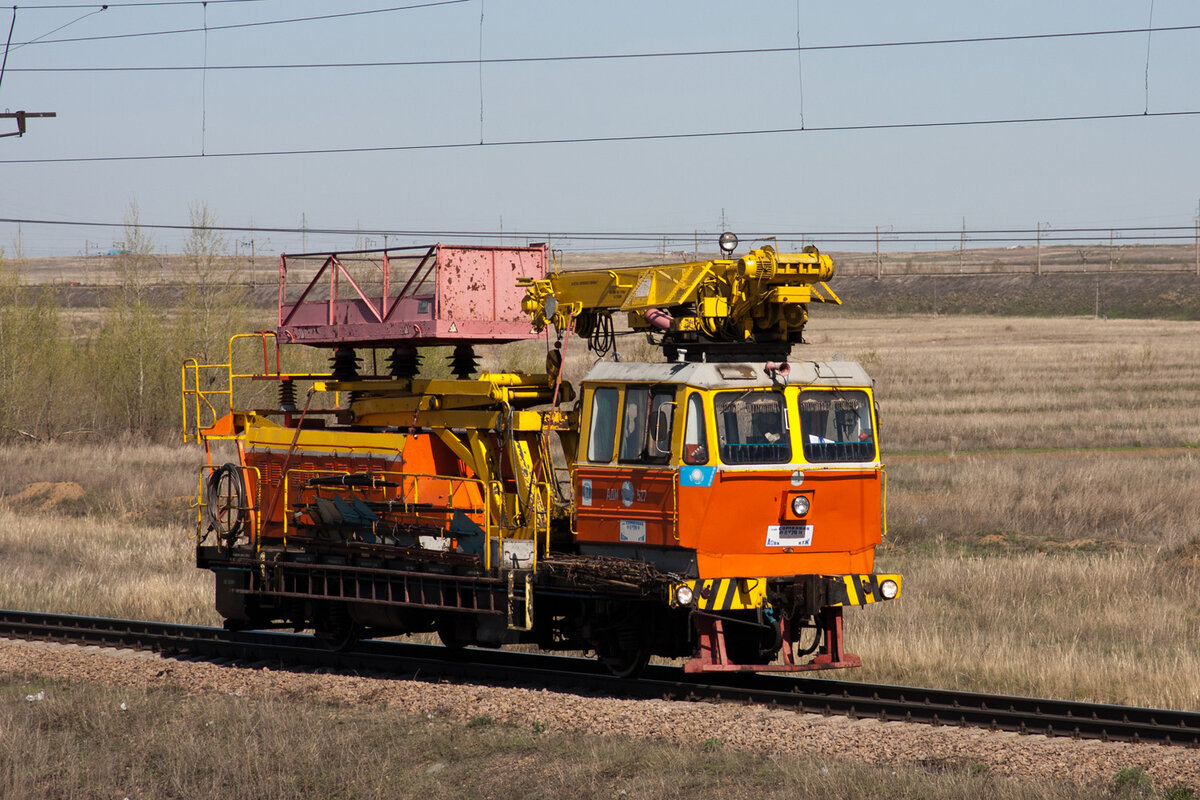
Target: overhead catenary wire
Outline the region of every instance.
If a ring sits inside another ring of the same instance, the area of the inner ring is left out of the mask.
[[[480,113],[480,143],[485,142],[484,129],[484,60],[483,56],[484,48],[484,4],[483,0],[479,0],[480,6],[479,29],[478,66],[479,97]]]
[[[799,119],[801,128],[805,126],[804,109],[803,70],[802,64],[803,60],[803,49],[801,41],[801,11],[800,0],[796,0],[796,44],[798,83]]]
[[[693,243],[697,231],[516,231],[427,229],[394,229],[354,227],[271,226],[257,223],[252,226],[139,223],[134,227],[152,230],[204,231],[240,233],[249,232],[320,235],[427,238],[443,237],[484,239],[517,238],[538,241],[551,234],[556,241],[606,241],[660,243],[665,239],[669,243]],[[1041,242],[1107,241],[1115,233],[1145,241],[1194,240],[1195,224],[1183,225],[1062,227],[1040,233]],[[874,243],[875,229],[742,231],[744,241],[771,238],[783,241],[817,240],[827,243]],[[1032,243],[1037,240],[1038,228],[982,228],[964,230],[972,244],[1022,241]],[[959,243],[964,229],[909,229],[889,231],[890,242]],[[127,227],[125,223],[78,220],[55,220],[28,218],[0,218],[0,224],[117,228]],[[720,232],[710,231],[697,234],[715,241]]]
[[[205,68],[201,74],[201,153],[205,152],[206,136],[207,98],[207,65],[209,40],[208,42],[207,2],[203,2],[202,7],[202,16],[204,28],[203,51],[203,63]]]
[[[527,56],[379,61],[282,63],[266,64],[208,65],[209,70],[267,70],[450,66],[565,62],[738,56],[743,55],[800,53],[822,51],[1011,42],[1017,41],[1177,32],[1200,30],[1200,25],[1172,26],[1112,29],[1000,36],[869,42],[817,45],[766,47],[620,53],[580,54],[553,56]],[[23,67],[21,72],[126,72],[199,70],[206,68],[199,65],[148,65],[115,67]],[[200,28],[126,34],[120,36],[140,36],[201,32]],[[319,20],[325,17],[310,17],[293,20],[266,21],[247,25],[283,24],[287,22]],[[90,40],[85,37],[78,39],[42,41],[43,44]],[[445,2],[403,7],[394,10],[425,7]],[[472,0],[445,0],[454,3],[468,2]]]
[[[3,56],[3,61],[0,65],[0,85],[2,85],[4,73],[7,66],[8,57],[11,45],[11,41],[17,14],[17,7],[13,5],[12,12],[12,17]]]
[[[101,9],[114,8],[161,7],[212,4],[243,4],[269,1],[267,0],[144,0],[140,2],[81,3],[40,5],[36,6],[23,6],[27,10],[57,10],[91,8]]]
[[[427,2],[401,6],[291,18],[240,23],[232,23],[219,26],[212,26],[208,29],[213,31],[241,29],[286,24],[313,22],[403,11],[471,2],[474,0],[430,0]],[[41,38],[20,43],[13,47],[37,44],[42,45],[87,42],[197,33],[201,33],[205,29],[192,27],[176,29],[115,34],[102,34],[89,36],[52,39]]]
[[[11,49],[16,50],[31,44],[35,44],[45,40],[45,38],[55,33],[73,25],[83,20],[107,10],[109,6],[103,5],[94,10],[84,14],[45,33],[31,40],[13,45]],[[16,6],[14,6],[14,21],[15,17]],[[25,10],[30,10],[26,6]]]
[[[1146,56],[1144,82],[1145,96],[1145,102],[1144,109],[1147,114],[1149,110],[1149,79],[1150,65],[1151,47],[1153,27],[1154,0],[1150,0],[1149,7],[1149,18],[1147,28]]]
[[[278,150],[232,151],[209,153],[194,152],[109,156],[52,157],[15,159],[0,159],[0,164],[86,163],[235,158],[419,151],[547,145],[586,144],[651,141],[675,141],[691,139],[841,132],[1032,124],[1044,123],[1200,116],[1200,110],[1178,110],[1173,111],[1002,118],[946,121],[904,122],[716,131],[699,131],[664,134],[641,134],[533,139],[516,139],[477,142],[469,141],[418,144]]]

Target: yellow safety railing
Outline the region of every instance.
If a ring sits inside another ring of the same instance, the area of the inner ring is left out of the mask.
[[[261,379],[267,377],[279,380],[324,380],[330,378],[330,374],[286,373],[282,371],[277,337],[273,331],[262,331],[255,333],[233,335],[227,343],[227,361],[223,363],[202,364],[192,357],[184,361],[181,370],[181,394],[183,437],[185,443],[201,440],[201,431],[212,426],[222,416],[234,410],[234,381]],[[244,339],[253,339],[262,342],[263,367],[261,371],[234,372],[234,343]],[[275,342],[274,368],[272,368],[269,342]],[[334,392],[334,405],[339,403],[339,394]],[[215,388],[205,388],[204,383],[215,384]]]
[[[199,431],[214,424],[221,414],[232,410],[232,384],[227,380],[224,388],[206,389],[201,387],[201,371],[222,370],[227,376],[230,372],[230,364],[201,364],[195,359],[188,359],[182,364],[181,375],[181,383],[183,442],[199,441],[200,436]],[[219,413],[209,398],[224,396],[227,402],[226,412]],[[192,400],[192,413],[190,419],[195,425],[189,424],[189,399]],[[207,417],[202,417],[203,412],[207,412]],[[204,419],[208,419],[208,424],[204,424]],[[192,380],[189,388],[189,375]]]

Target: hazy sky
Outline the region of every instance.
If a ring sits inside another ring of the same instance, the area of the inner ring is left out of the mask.
[[[569,250],[629,246],[563,235],[569,233],[719,231],[723,214],[734,232],[785,233],[851,231],[970,228],[1191,226],[1200,200],[1200,115],[1029,124],[787,133],[666,140],[511,145],[383,152],[57,163],[13,163],[30,159],[197,154],[468,143],[491,142],[1020,118],[1200,111],[1200,30],[995,42],[640,59],[477,64],[483,59],[761,48],[848,44],[1147,28],[1200,25],[1200,5],[1185,0],[1020,2],[623,2],[592,3],[483,0],[333,19],[228,29],[219,26],[389,7],[380,3],[254,0],[169,6],[49,9],[20,4],[0,90],[0,109],[57,112],[57,119],[30,120],[26,136],[0,139],[0,218],[121,222],[135,200],[143,223],[187,224],[189,206],[205,203],[221,224],[378,230],[548,233]],[[121,239],[120,229],[21,225],[27,255],[73,255]],[[456,59],[466,64],[325,69],[104,72],[25,72],[48,67],[207,66]],[[47,40],[203,27],[219,29],[170,35],[19,45],[75,20]],[[259,251],[299,250],[299,233],[254,233]],[[352,247],[355,237],[309,234],[308,249]],[[161,249],[178,250],[183,233],[151,231]],[[0,222],[0,244],[11,253],[18,226]],[[0,37],[6,35],[12,12],[2,9]],[[393,244],[439,237],[390,238]]]

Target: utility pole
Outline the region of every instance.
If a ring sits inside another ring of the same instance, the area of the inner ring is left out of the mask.
[[[26,131],[26,120],[29,118],[56,118],[56,112],[29,112],[23,111],[0,113],[0,119],[16,119],[17,129],[15,132],[4,133],[0,134],[0,138],[15,136],[22,137]]]
[[[1036,255],[1036,273],[1039,277],[1041,274],[1041,224],[1040,220],[1037,224]]]
[[[1114,253],[1113,249],[1114,231],[1110,228],[1110,236],[1109,259],[1109,270],[1112,271],[1114,264]]]
[[[960,235],[959,265],[961,274],[964,270],[964,266],[965,244],[966,234],[965,215],[962,219],[962,231]]]
[[[1198,213],[1196,219],[1196,254],[1195,258],[1196,268],[1196,275],[1200,277],[1200,202],[1198,202]]]
[[[301,252],[307,252],[306,221],[306,214],[302,212],[302,223],[301,227],[302,243]]]
[[[880,244],[879,226],[875,225],[876,251],[876,278],[877,280],[881,279],[881,267]]]

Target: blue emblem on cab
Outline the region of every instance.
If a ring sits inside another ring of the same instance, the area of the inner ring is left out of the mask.
[[[716,466],[685,466],[680,468],[680,486],[685,487],[710,487],[713,482],[716,471]]]

